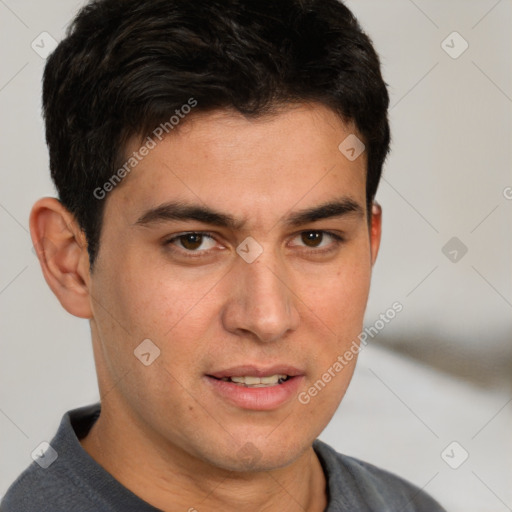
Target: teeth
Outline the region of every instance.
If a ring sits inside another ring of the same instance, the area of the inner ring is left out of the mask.
[[[236,377],[232,377],[229,379],[221,379],[224,380],[230,380],[235,383],[242,384],[246,386],[255,387],[263,387],[267,386],[276,385],[287,378],[287,375],[283,374],[277,374],[272,376],[262,377],[248,376]]]
[[[258,384],[262,383],[259,377],[246,376],[244,377],[231,377],[232,382],[240,383],[248,385]]]

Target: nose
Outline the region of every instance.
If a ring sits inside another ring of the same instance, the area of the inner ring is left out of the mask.
[[[231,277],[229,300],[223,309],[222,320],[225,329],[237,335],[250,335],[262,342],[272,342],[280,339],[290,332],[296,330],[299,324],[299,313],[296,307],[297,298],[293,292],[293,284],[283,266],[278,264],[277,260],[262,256],[252,263],[247,263],[240,258],[237,262]]]

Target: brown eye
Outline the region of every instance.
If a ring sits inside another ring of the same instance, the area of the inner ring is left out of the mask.
[[[301,233],[301,239],[304,244],[305,245],[309,247],[316,247],[321,244],[321,243],[323,239],[323,232],[319,231],[308,231]]]
[[[202,232],[187,232],[185,233],[179,234],[173,237],[166,242],[166,245],[175,246],[182,251],[180,252],[201,254],[206,253],[210,250],[215,248],[217,244],[216,240],[210,234]]]
[[[175,235],[164,242],[164,246],[166,246],[173,256],[177,258],[198,258],[200,257],[209,258],[225,249],[223,245],[217,241],[217,239],[209,233],[205,232],[198,232],[193,231],[189,232],[184,232]]]
[[[199,248],[203,242],[203,235],[198,233],[189,233],[178,237],[179,242],[181,243],[182,247],[188,250],[195,250]]]

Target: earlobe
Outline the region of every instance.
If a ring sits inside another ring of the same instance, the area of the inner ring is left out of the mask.
[[[85,237],[71,213],[56,198],[42,198],[35,203],[32,209],[30,217],[30,231],[33,244],[38,257],[45,280],[63,306],[69,313],[82,318],[92,318],[92,311],[90,306],[89,283],[90,283],[88,257]]]
[[[375,200],[372,204],[372,213],[370,231],[371,258],[372,266],[375,263],[378,253],[380,245],[381,236],[382,218],[382,208]]]

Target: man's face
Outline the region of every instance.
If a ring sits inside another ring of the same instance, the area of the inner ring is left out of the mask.
[[[149,439],[188,456],[227,469],[269,469],[284,466],[298,457],[324,429],[341,401],[353,373],[355,358],[337,374],[306,405],[297,396],[312,387],[350,346],[360,333],[370,284],[372,262],[378,248],[378,218],[372,237],[365,207],[366,155],[350,161],[337,148],[351,132],[332,111],[318,105],[302,105],[272,117],[249,121],[240,115],[223,111],[193,116],[156,146],[107,198],[98,257],[90,280],[93,341],[104,410],[112,422],[124,420],[118,431],[128,437]],[[284,382],[255,387],[229,381],[229,377],[269,377],[276,374],[292,376]],[[159,357],[146,367],[133,352],[147,338],[161,351]],[[141,143],[133,139],[126,154],[139,149]]]

